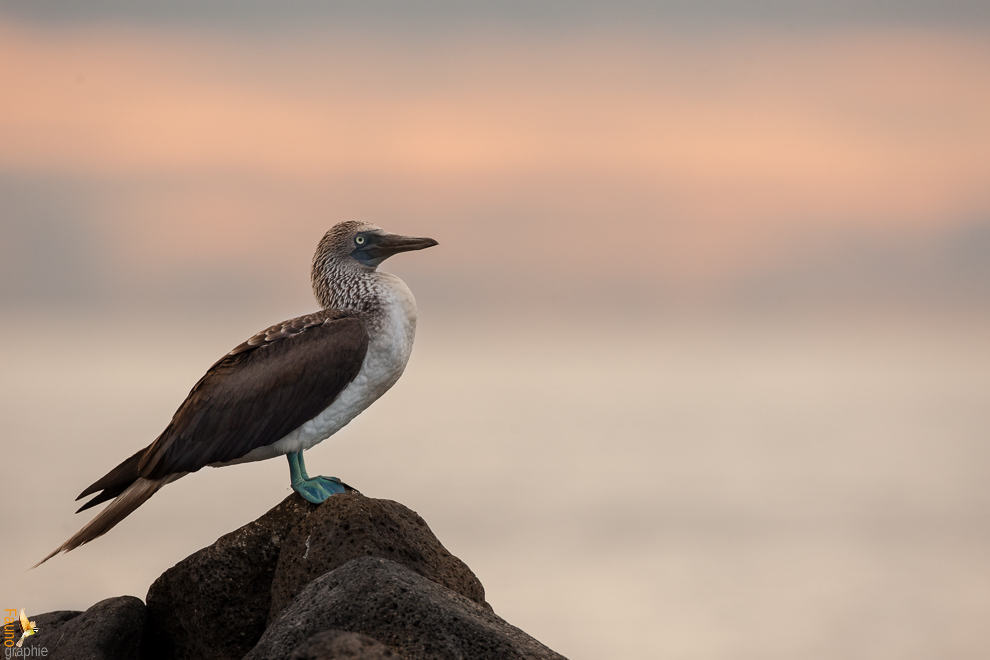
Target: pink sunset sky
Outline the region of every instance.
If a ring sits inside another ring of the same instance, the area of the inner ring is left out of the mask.
[[[328,225],[355,216],[395,231],[436,236],[446,248],[414,266],[424,277],[492,283],[534,274],[560,282],[584,281],[686,296],[732,290],[742,283],[824,278],[826,288],[849,267],[868,280],[892,262],[909,271],[904,288],[932,278],[942,287],[985,290],[989,273],[977,263],[960,275],[952,263],[960,249],[971,263],[990,254],[990,43],[983,29],[946,25],[841,25],[833,26],[580,24],[552,30],[479,21],[434,32],[323,23],[267,28],[123,21],[34,21],[0,16],[0,183],[8,204],[0,230],[5,296],[21,301],[53,297],[64,279],[82,296],[134,289],[178,291],[218,280],[276,291],[304,279],[312,247]]]

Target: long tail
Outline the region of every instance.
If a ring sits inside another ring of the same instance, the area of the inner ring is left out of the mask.
[[[146,501],[163,486],[181,477],[184,473],[168,475],[160,479],[137,478],[125,489],[105,508],[95,517],[75,534],[51,553],[31,568],[35,568],[61,552],[67,552],[93,540],[106,533]]]

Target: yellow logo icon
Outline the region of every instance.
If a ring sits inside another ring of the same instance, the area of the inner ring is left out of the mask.
[[[36,634],[40,630],[36,626],[36,621],[29,621],[23,608],[20,611],[20,619],[22,634],[16,645],[17,647],[21,647],[26,637]]]

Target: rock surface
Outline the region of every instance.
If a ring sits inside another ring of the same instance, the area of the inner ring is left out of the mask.
[[[405,659],[542,660],[563,658],[494,614],[485,599],[483,585],[465,564],[448,552],[416,513],[396,502],[367,498],[351,490],[316,506],[294,494],[257,519],[176,564],[153,583],[147,597],[147,607],[137,598],[126,596],[104,600],[83,612],[59,611],[32,616],[41,632],[25,640],[24,648],[43,647],[55,660],[331,660],[345,657],[354,660]]]
[[[220,538],[212,545],[189,556],[161,575],[151,586],[146,599],[152,618],[151,645],[155,657],[182,660],[209,658],[219,660],[238,660],[252,648],[264,632],[271,602],[271,587],[282,543],[293,527],[318,508],[294,494],[256,520]]]
[[[148,613],[144,603],[134,596],[121,596],[100,601],[84,612],[66,611],[56,611],[30,617],[35,623],[40,632],[25,639],[23,648],[28,649],[35,647],[47,650],[45,657],[61,660],[139,660],[144,656],[143,641]],[[20,623],[16,625],[18,639],[20,636]]]
[[[34,621],[38,631],[35,635],[27,637],[22,644],[23,648],[39,647],[50,648],[60,635],[56,631],[60,629],[65,623],[82,614],[82,611],[66,610],[61,610],[34,615],[28,615],[29,620]],[[22,630],[19,619],[11,624],[15,635],[14,638],[15,642],[20,639]]]
[[[351,561],[311,582],[268,628],[256,647],[246,656],[245,660],[288,660],[293,650],[321,631],[338,629],[362,633],[382,642],[408,660],[561,660],[561,656],[498,617],[487,608],[424,577],[403,565],[381,558],[363,557]]]
[[[289,660],[403,660],[399,655],[373,638],[357,633],[335,630],[330,630],[315,635],[294,650]]]
[[[443,546],[420,515],[395,501],[368,498],[355,493],[331,497],[313,513],[294,527],[283,544],[271,588],[271,608],[268,621],[273,622],[285,607],[314,579],[358,557],[378,557],[394,561],[490,609],[486,602],[482,584],[468,567]]]

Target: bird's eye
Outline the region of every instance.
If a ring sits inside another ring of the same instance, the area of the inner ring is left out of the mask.
[[[358,245],[363,245],[365,242],[365,237],[363,236],[357,236],[355,239],[355,243]]]

